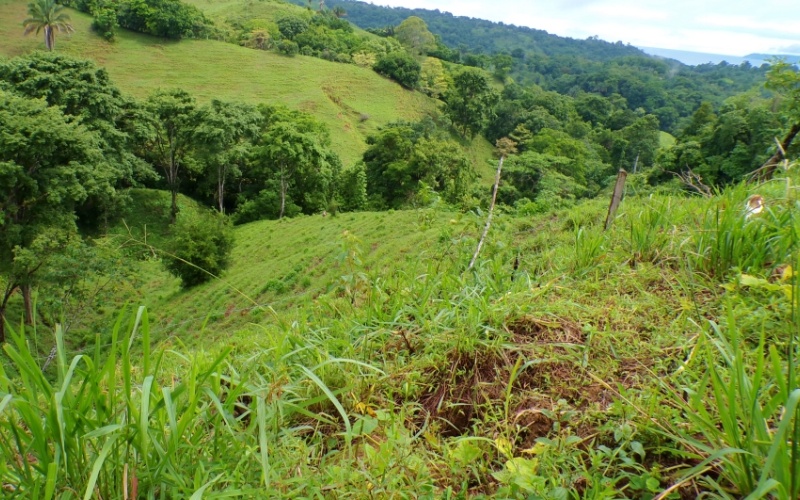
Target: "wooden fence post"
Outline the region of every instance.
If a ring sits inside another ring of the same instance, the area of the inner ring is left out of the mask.
[[[613,192],[604,227],[604,231],[609,229],[612,223],[618,208],[622,200],[625,182],[626,181],[627,173],[624,169],[619,169],[618,175]]]

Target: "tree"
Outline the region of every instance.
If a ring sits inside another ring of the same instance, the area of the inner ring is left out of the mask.
[[[365,167],[362,161],[349,168],[343,170],[339,178],[339,191],[340,204],[339,208],[344,211],[352,211],[364,209],[367,204],[367,179]]]
[[[166,38],[179,39],[187,36],[198,37],[210,32],[212,24],[198,8],[178,0],[126,0],[119,3],[118,20],[120,26],[131,30]]]
[[[458,144],[452,141],[422,138],[416,144],[412,155],[409,161],[409,166],[413,177],[440,193],[445,201],[452,204],[457,204],[463,200],[469,192],[469,188],[477,176],[472,164]]]
[[[199,116],[196,110],[194,99],[186,92],[181,89],[171,91],[159,91],[148,98],[144,107],[149,113],[149,130],[144,155],[163,171],[166,184],[171,193],[171,222],[175,222],[178,213],[177,196],[183,170],[191,165],[190,151],[194,143],[195,133]]]
[[[0,273],[4,287],[0,303],[0,342],[4,337],[5,310],[9,299],[16,289],[30,290],[36,281],[37,274],[47,261],[64,248],[77,235],[75,207],[97,191],[113,190],[94,134],[76,121],[65,116],[59,108],[49,107],[42,101],[22,98],[0,90],[0,169]]]
[[[427,57],[422,64],[420,78],[420,86],[422,91],[431,97],[438,98],[448,89],[448,83],[444,68],[440,60],[432,57]]]
[[[133,152],[144,138],[142,134],[142,110],[139,104],[123,95],[110,79],[108,72],[91,61],[79,59],[61,54],[38,52],[0,62],[0,81],[19,95],[37,99],[44,99],[48,105],[60,107],[65,115],[74,117],[95,134],[98,141],[97,145],[103,152],[103,158],[113,175],[112,184],[128,186],[156,177],[151,167]],[[120,196],[113,191],[105,193],[96,193],[86,201],[93,206],[82,212],[84,216],[99,213],[101,207],[106,208],[112,206]]]
[[[268,30],[261,28],[253,29],[248,36],[247,45],[256,49],[265,50],[269,49],[272,45],[272,38]]]
[[[23,21],[24,33],[26,35],[34,31],[38,35],[40,31],[44,31],[44,38],[45,46],[48,51],[53,51],[55,44],[55,32],[68,33],[74,32],[74,28],[69,21],[69,16],[63,11],[64,7],[60,5],[56,4],[54,0],[36,0],[28,5],[28,13],[29,17]]]
[[[211,104],[200,109],[194,138],[199,155],[205,166],[206,173],[215,185],[214,196],[219,212],[225,213],[225,188],[227,180],[235,180],[240,177],[254,141],[260,132],[263,121],[263,117],[254,106],[238,103],[231,103],[213,100]]]
[[[339,19],[340,19],[347,16],[347,14],[345,10],[342,6],[338,5],[333,7],[331,11],[334,16]]]
[[[310,116],[302,113],[281,109],[273,112],[253,154],[251,175],[259,178],[262,185],[265,179],[275,180],[278,186],[279,206],[277,216],[280,220],[285,214],[288,202],[296,203],[306,214],[325,208],[333,198],[332,188],[341,165],[338,157],[330,149],[330,138],[324,126]]]
[[[498,98],[497,94],[492,90],[488,79],[482,71],[474,69],[466,69],[454,77],[453,85],[444,95],[445,106],[444,111],[450,118],[457,129],[465,136],[472,137],[481,130],[490,116]]]
[[[441,195],[443,199],[449,203],[457,204],[465,198],[475,178],[475,173],[472,164],[457,144],[447,138],[447,134],[437,131],[434,124],[423,121],[418,123],[399,123],[390,125],[375,136],[370,136],[367,141],[369,145],[363,156],[366,172],[368,192],[375,204],[398,208],[412,200],[420,191],[423,184]]]
[[[308,22],[304,19],[298,16],[293,15],[290,15],[279,18],[277,21],[277,25],[281,35],[290,40],[294,40],[294,38],[308,29]]]
[[[781,61],[774,64],[767,75],[767,88],[782,96],[784,101],[784,114],[788,123],[788,130],[780,143],[781,147],[768,159],[760,169],[759,178],[768,179],[773,175],[775,169],[791,146],[794,139],[800,132],[800,73],[786,62]]]
[[[411,177],[408,165],[408,161],[413,153],[415,133],[409,125],[391,126],[382,131],[376,136],[371,136],[367,138],[368,147],[363,156],[366,169],[368,193],[392,207],[399,207],[417,187],[417,181]]]
[[[394,31],[395,38],[414,55],[419,56],[425,55],[431,50],[436,49],[436,41],[435,37],[429,30],[425,22],[420,18],[416,16],[411,16],[398,25]]]

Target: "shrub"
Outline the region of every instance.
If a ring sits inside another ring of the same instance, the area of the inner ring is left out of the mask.
[[[164,265],[169,272],[182,280],[183,287],[189,288],[210,280],[213,276],[217,276],[228,267],[230,254],[234,244],[233,230],[229,221],[222,214],[204,213],[199,215],[180,215],[176,223],[172,228],[173,234],[163,260]]]
[[[277,20],[278,29],[280,30],[281,35],[288,39],[292,40],[298,35],[304,32],[308,29],[308,24],[303,18],[291,15],[289,16],[283,17]]]
[[[93,11],[93,21],[91,26],[93,30],[106,40],[111,41],[115,40],[116,31],[118,27],[118,23],[116,10],[110,6],[104,6],[98,7]]]
[[[292,57],[298,54],[300,49],[297,43],[290,40],[281,40],[277,45],[277,49],[279,53]]]
[[[421,72],[421,66],[412,56],[405,52],[392,52],[380,58],[373,68],[377,72],[394,80],[406,88],[412,89],[416,87],[419,81]]]

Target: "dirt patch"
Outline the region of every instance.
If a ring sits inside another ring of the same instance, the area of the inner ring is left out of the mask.
[[[549,319],[524,316],[509,323],[506,328],[512,333],[513,342],[522,344],[527,343],[550,344],[583,344],[585,340],[585,335],[581,326],[574,322],[564,319]]]
[[[547,435],[552,430],[554,418],[558,418],[556,408],[565,404],[577,411],[594,407],[607,408],[614,398],[603,385],[592,381],[581,368],[569,361],[544,359],[528,362],[524,352],[519,350],[505,350],[497,352],[454,353],[443,368],[431,374],[428,385],[429,390],[419,399],[425,418],[437,422],[438,432],[445,436],[455,436],[467,433],[474,423],[484,421],[488,415],[493,419],[507,419],[523,430],[522,438],[526,443]],[[508,414],[504,415],[505,405],[509,405]]]
[[[643,381],[649,379],[652,372],[652,368],[655,363],[652,359],[623,358],[619,360],[619,366],[616,371],[616,375],[620,383],[627,388],[629,388],[642,385]]]
[[[431,389],[421,398],[420,403],[427,414],[440,422],[440,434],[446,436],[454,436],[464,434],[468,429],[480,406],[484,401],[497,399],[503,392],[509,377],[508,368],[514,364],[497,353],[477,352],[473,353],[457,353],[449,359],[446,368],[435,373],[431,385]]]

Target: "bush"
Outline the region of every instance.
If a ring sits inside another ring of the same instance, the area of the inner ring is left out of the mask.
[[[131,30],[166,38],[177,39],[188,37],[197,38],[212,32],[212,22],[197,8],[177,0],[124,0],[119,3],[118,20],[119,26]]]
[[[416,87],[419,81],[421,72],[421,66],[412,56],[405,52],[398,51],[389,53],[378,60],[373,69],[377,72],[394,80],[406,88],[412,89]]]
[[[299,50],[300,50],[298,45],[296,42],[289,40],[281,40],[277,45],[277,49],[279,53],[292,57],[298,54]]]
[[[97,7],[93,12],[93,21],[91,27],[92,29],[107,41],[114,41],[118,25],[117,14],[115,8],[108,6]]]
[[[172,237],[169,244],[162,262],[168,271],[175,276],[180,278],[184,288],[189,288],[205,282],[218,275],[228,267],[230,255],[234,244],[233,230],[229,221],[223,215],[205,212],[198,215],[179,215],[177,222],[172,227]]]
[[[278,28],[282,36],[283,36],[287,39],[293,40],[298,35],[304,32],[308,29],[308,23],[303,19],[297,16],[291,15],[278,19],[277,22]]]

